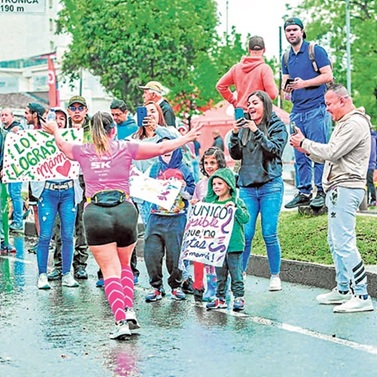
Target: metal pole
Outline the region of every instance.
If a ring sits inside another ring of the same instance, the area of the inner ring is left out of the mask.
[[[226,0],[226,33],[228,36],[228,0]]]
[[[350,1],[346,0],[346,44],[347,64],[347,89],[350,94],[351,94],[351,56],[350,35]]]

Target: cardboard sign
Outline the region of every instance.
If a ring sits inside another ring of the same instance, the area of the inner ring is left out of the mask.
[[[193,206],[189,214],[181,248],[181,260],[188,260],[200,262],[209,265],[220,267],[223,265],[233,228],[234,220],[234,214],[237,209],[233,206],[226,206],[218,204],[212,204],[200,202]]]
[[[131,170],[129,182],[130,184],[130,196],[136,198],[153,203],[167,210],[169,210],[173,205],[182,187],[182,183],[178,180],[160,180],[149,177],[133,166]]]
[[[43,181],[51,179],[73,179],[78,178],[79,170],[79,163],[70,160],[58,149],[53,136],[40,130],[23,130],[16,133],[10,132],[6,135],[4,151],[3,178],[3,183],[30,181]],[[83,139],[83,130],[73,129],[62,129],[61,133],[65,141],[77,143],[81,143]]]

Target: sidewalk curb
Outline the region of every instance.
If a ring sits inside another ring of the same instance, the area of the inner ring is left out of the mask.
[[[281,271],[280,276],[282,281],[329,289],[330,290],[336,286],[335,277],[335,270],[334,266],[324,265],[306,262],[282,259],[281,264]],[[270,273],[267,256],[251,255],[248,267],[246,273],[259,277],[270,278]],[[369,271],[367,271],[368,283],[368,293],[373,297],[377,298],[377,274]]]
[[[281,264],[281,271],[280,276],[283,282],[288,282],[323,288],[331,290],[336,286],[335,277],[335,270],[334,266],[317,264],[313,263],[282,259]],[[247,270],[247,274],[265,278],[270,278],[270,273],[267,256],[251,255]],[[368,283],[368,292],[372,297],[377,298],[377,273],[367,271]],[[25,222],[25,236],[36,236],[35,226],[33,222]],[[140,237],[137,242],[136,251],[138,257],[144,257],[144,241],[142,237]],[[139,228],[140,233],[144,230],[142,225],[140,223]]]

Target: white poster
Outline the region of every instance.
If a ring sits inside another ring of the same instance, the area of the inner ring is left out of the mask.
[[[234,214],[237,209],[233,206],[229,206],[199,202],[193,206],[189,214],[181,248],[181,259],[195,261],[214,266],[219,267],[223,265],[233,228],[234,220]]]
[[[182,187],[182,183],[178,180],[160,180],[148,177],[136,168],[132,166],[130,177],[130,196],[136,198],[144,200],[155,204],[167,210],[169,210],[173,205]]]
[[[16,133],[10,132],[6,135],[4,148],[3,177],[3,183],[30,181],[45,181],[51,179],[73,179],[78,178],[79,172],[79,164],[66,158],[66,156],[58,149],[53,136],[40,130],[23,130]],[[65,141],[78,143],[82,143],[83,137],[83,130],[73,129],[62,129],[61,132]]]

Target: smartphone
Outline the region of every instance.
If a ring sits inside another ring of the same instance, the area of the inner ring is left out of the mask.
[[[243,108],[235,108],[235,120],[237,120],[243,118],[244,118],[244,112]]]
[[[143,121],[144,119],[147,115],[147,111],[146,107],[142,106],[138,106],[136,110],[137,116],[137,123],[138,127],[142,127],[143,125]]]
[[[296,122],[291,122],[290,127],[291,125],[292,134],[296,134],[297,133],[297,129],[295,123]]]
[[[294,79],[290,78],[288,78],[285,83],[284,90],[286,90],[288,86],[289,85],[293,83],[294,81]]]

